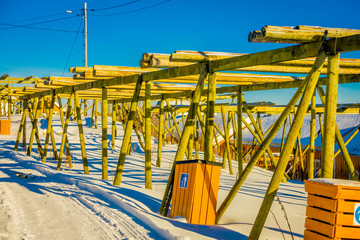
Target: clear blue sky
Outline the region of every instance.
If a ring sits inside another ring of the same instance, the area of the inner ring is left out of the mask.
[[[166,0],[140,0],[126,6],[102,10],[100,9],[131,2],[136,0],[120,1],[113,0],[101,1],[87,0],[88,8],[96,11],[89,11],[88,24],[88,65],[106,65],[139,66],[139,61],[143,53],[147,52],[158,53],[170,53],[176,50],[222,51],[227,52],[250,53],[273,49],[286,46],[280,44],[248,43],[247,38],[249,31],[259,30],[266,25],[291,26],[306,25],[360,29],[359,13],[360,5],[360,0],[324,1],[309,0],[297,1],[276,1],[262,0],[252,1],[172,0],[154,7],[129,13],[127,12],[154,5]],[[27,1],[23,0],[0,0],[0,46],[1,51],[0,64],[0,74],[8,74],[13,77],[25,77],[31,75],[39,77],[46,76],[61,76],[66,63],[82,18],[75,14],[80,13],[85,1],[76,1],[64,0],[60,1],[38,0]],[[248,101],[271,101],[281,104],[285,104],[293,91],[289,90],[278,91],[258,94],[254,93],[245,95]],[[360,84],[350,84],[346,86],[340,86],[339,93],[339,103],[353,102],[360,102],[359,90]],[[79,34],[64,75],[69,76],[68,70],[69,66],[83,66],[83,35]],[[31,25],[29,27],[74,31],[75,32],[62,32],[23,28],[4,29],[11,26],[5,24],[22,25],[33,24],[41,21],[51,21],[47,23]],[[342,57],[360,58],[360,52],[342,54]],[[18,22],[21,20],[49,15],[58,14],[51,17]],[[57,21],[52,20],[74,16],[74,17]],[[69,14],[65,10],[79,10]],[[93,16],[117,14],[112,16]],[[82,25],[79,30],[84,30]]]

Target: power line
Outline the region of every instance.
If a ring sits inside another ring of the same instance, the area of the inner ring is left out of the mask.
[[[91,14],[88,15],[90,16],[113,16],[127,14],[140,11],[155,7],[161,5],[165,3],[170,2],[170,0],[168,0],[155,4],[145,7],[129,11],[118,13],[104,15],[94,14],[89,15]]]
[[[39,22],[23,25],[15,25],[11,27],[5,28],[1,28],[0,30],[5,30],[21,27],[25,27],[41,24],[52,22],[68,19],[80,16],[81,15],[75,15],[77,16],[72,16],[61,18],[50,20]],[[9,25],[7,24],[6,24],[0,23],[0,25]]]
[[[60,29],[44,28],[35,27],[25,26],[10,24],[0,24],[0,25],[13,26],[11,27],[22,28],[33,29],[38,30],[55,31],[60,32],[64,32],[77,33],[77,31],[66,30]]]
[[[75,37],[75,40],[74,41],[68,57],[64,68],[63,70],[62,77],[64,74],[66,69],[71,56],[76,42],[78,35],[80,31],[80,28],[82,24],[83,20],[83,19],[82,17],[78,28],[78,29],[77,33]]]
[[[56,16],[62,15],[67,13],[68,12],[64,12],[60,13],[56,13],[48,15],[36,17],[26,19],[18,20],[10,22],[9,23],[9,24],[21,22],[29,21],[45,18]],[[83,9],[79,9],[75,10],[71,10],[71,12],[74,12],[82,10]]]
[[[111,7],[103,8],[93,9],[89,9],[89,11],[100,11],[112,9],[116,8],[121,7],[132,4],[136,2],[138,2],[141,0],[136,0],[126,3],[118,5],[113,6]]]

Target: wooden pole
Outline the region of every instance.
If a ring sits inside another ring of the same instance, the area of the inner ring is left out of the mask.
[[[98,105],[98,101],[96,99],[95,102],[95,112],[94,116],[95,120],[95,126],[94,124],[95,128],[96,130],[97,128],[97,120],[98,120],[97,116],[98,112],[97,109]]]
[[[321,69],[325,60],[326,56],[325,52],[320,51],[319,55],[315,61],[314,67],[310,73],[308,73],[312,76],[308,79],[308,83],[305,91],[302,97],[294,120],[287,137],[283,151],[280,156],[277,166],[269,185],[258,214],[248,239],[258,239],[260,235],[274,199],[286,168],[289,160],[290,155],[296,139],[299,133],[301,127],[303,123],[303,120],[307,111],[320,74]]]
[[[65,146],[65,144],[67,137],[67,131],[70,118],[72,110],[72,103],[74,98],[74,94],[71,94],[69,100],[68,99],[68,104],[67,108],[66,117],[63,127],[63,132],[61,144],[60,149],[59,157],[58,161],[57,170],[60,170],[61,168],[62,159]]]
[[[151,81],[147,81],[145,84],[145,188],[148,189],[152,189],[152,182],[151,161]]]
[[[179,161],[183,159],[191,133],[193,129],[196,114],[202,94],[205,83],[205,80],[208,74],[208,65],[200,65],[200,71],[199,80],[193,94],[189,111],[180,141],[175,157],[174,161]],[[168,210],[169,209],[172,196],[172,190],[174,178],[175,168],[175,164],[173,164],[169,175],[169,179],[165,190],[161,206],[159,211],[162,216],[167,216]]]
[[[69,166],[70,170],[72,167],[72,160],[70,151],[70,147],[67,136],[66,135],[65,142],[65,152],[66,150]],[[59,111],[61,123],[62,128],[64,129],[65,123],[63,111],[63,107],[62,104],[61,99],[58,95],[57,98],[59,106]]]
[[[53,95],[52,94],[51,99],[50,106],[48,110],[47,122],[48,122],[45,140],[44,151],[43,157],[42,158],[42,162],[44,163],[46,162],[48,147],[51,133],[52,129],[53,110],[54,108],[55,100],[55,96]]]
[[[120,152],[119,158],[117,166],[114,180],[113,185],[117,185],[118,186],[120,185],[124,167],[127,152],[128,152],[130,140],[131,140],[132,130],[135,116],[138,104],[138,99],[140,94],[142,82],[143,82],[141,75],[138,78],[134,92],[133,97],[131,102],[130,111],[128,115],[127,122],[121,147]]]
[[[309,81],[314,81],[316,82],[320,74],[322,66],[326,56],[325,54],[321,52],[315,62],[314,66],[300,86],[279,117],[275,124],[248,163],[240,176],[237,180],[224,201],[221,205],[217,211],[216,216],[216,222],[218,222],[232,201],[235,197],[241,186],[243,184],[253,168],[260,157],[262,153],[270,144],[272,140],[275,136],[282,126],[285,120],[292,110],[307,86]]]
[[[223,106],[221,106],[221,110],[223,123],[224,128],[225,140],[225,151],[223,157],[223,169],[225,165],[226,167],[226,159],[228,159],[229,168],[229,172],[232,176],[233,174],[232,164],[230,150],[230,146],[229,139],[230,141],[229,132],[229,121],[226,121],[225,111]],[[230,119],[229,112],[228,114],[228,120]]]
[[[239,177],[243,170],[243,144],[242,140],[243,136],[242,131],[242,95],[241,86],[239,86],[237,93],[237,127],[238,125],[237,132],[237,144],[238,164],[238,175]]]
[[[264,141],[264,136],[258,125],[255,120],[247,104],[243,98],[243,103],[244,109],[246,112],[248,116],[251,121],[254,128],[259,138],[257,138],[258,142],[260,143]],[[271,161],[274,166],[276,167],[277,163],[276,159],[275,159],[270,147],[266,147],[266,149],[265,149],[268,154]],[[286,182],[286,178],[284,177],[283,181]],[[251,128],[252,127],[248,127],[249,131]],[[247,122],[243,121],[245,125],[247,124],[245,123]],[[256,137],[256,133],[254,136]]]
[[[102,93],[101,108],[101,112],[102,132],[102,179],[107,180],[108,180],[108,159],[107,140],[107,126],[108,106],[107,93],[107,89],[106,87],[102,87]]]
[[[257,116],[257,122],[260,132],[263,133],[263,131],[262,126],[260,113],[258,111]],[[263,154],[264,168],[267,170],[268,169],[267,158],[265,150]]]
[[[322,147],[321,170],[321,177],[326,178],[333,178],[334,160],[335,131],[336,118],[337,100],[338,83],[339,71],[339,58],[340,54],[331,54],[328,58],[328,80],[326,86],[326,96],[324,118],[324,139]]]
[[[41,98],[40,101],[37,101],[37,98],[34,107],[36,106],[36,110],[34,114],[33,125],[33,126],[30,137],[28,151],[27,150],[27,155],[29,156],[31,155],[32,147],[35,135],[37,131],[37,125],[38,119],[40,115],[41,111],[41,107],[43,100],[43,98]],[[34,109],[35,111],[35,108]],[[38,144],[39,146],[39,143]]]
[[[335,127],[334,125],[335,131],[335,136],[340,149],[343,155],[345,162],[350,174],[352,180],[356,180],[357,182],[358,178],[357,175],[355,171],[355,168],[352,161],[347,149],[340,131],[335,121]],[[325,95],[322,88],[318,86],[317,90],[320,96],[321,101],[324,103],[326,100]],[[334,157],[335,159],[335,155],[334,153]]]
[[[194,123],[194,128],[195,128],[194,132],[195,148],[195,158],[198,159],[199,159],[200,144],[199,141],[199,121],[196,121],[196,126]]]
[[[93,104],[92,105],[91,117],[91,121],[90,128],[94,126],[94,116],[95,110],[96,100],[92,100]]]
[[[308,179],[312,179],[314,176],[314,168],[315,148],[315,139],[316,115],[316,91],[314,91],[311,102],[311,112],[310,131],[310,147],[309,154],[308,171]]]
[[[281,147],[280,152],[282,151],[284,144],[286,132],[287,120],[287,118],[286,118],[283,125],[282,139],[281,143]]]
[[[77,119],[77,123],[79,132],[80,141],[81,151],[83,163],[84,172],[85,174],[89,174],[88,162],[86,152],[85,144],[85,140],[84,135],[82,122],[81,117],[81,112],[79,104],[79,100],[78,93],[76,90],[74,94],[75,107]]]
[[[116,113],[117,113],[116,109],[116,105],[115,101],[113,101],[112,106],[112,139],[111,143],[112,149],[115,149],[115,145],[116,129],[116,120],[117,118]]]
[[[17,151],[18,149],[19,144],[21,136],[21,132],[26,128],[26,117],[28,104],[28,100],[26,98],[23,102],[23,112],[18,132],[14,149],[14,151]],[[23,146],[24,148],[24,143]],[[26,144],[25,145],[26,147]]]
[[[27,126],[27,118],[25,113],[22,131],[23,135],[22,136],[23,143],[22,141],[22,147],[26,149],[26,144],[27,146],[26,142]],[[24,99],[23,106],[24,104],[23,108],[23,112],[26,112],[28,115],[28,107],[29,103],[27,98],[25,101]]]
[[[213,150],[214,128],[214,116],[215,106],[216,86],[216,72],[214,73],[209,74],[208,82],[207,103],[206,121],[205,126],[205,137],[204,141],[205,145],[204,154],[204,160],[212,161],[213,159]]]
[[[160,167],[161,165],[161,160],[162,148],[164,140],[163,141],[164,135],[163,137],[164,133],[164,98],[162,97],[160,102],[159,119],[159,127],[158,144],[158,149],[157,158],[156,167]]]

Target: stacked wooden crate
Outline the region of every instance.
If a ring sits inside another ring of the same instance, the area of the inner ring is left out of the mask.
[[[0,135],[10,135],[11,120],[1,119],[0,120]]]
[[[360,183],[355,181],[342,180],[336,179],[316,179],[305,181],[305,190],[308,194],[307,207],[306,213],[307,217],[305,223],[304,239],[309,239],[326,240],[333,239],[337,240],[346,239],[360,239],[360,217],[358,216],[360,213]]]

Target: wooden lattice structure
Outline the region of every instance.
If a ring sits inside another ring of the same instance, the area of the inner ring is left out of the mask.
[[[314,92],[317,91],[324,106],[322,111],[324,119],[321,176],[332,179],[335,138],[338,143],[352,179],[358,180],[355,170],[344,141],[335,122],[338,84],[360,82],[360,59],[340,59],[340,53],[360,50],[360,30],[339,29],[299,26],[295,28],[267,26],[260,31],[255,31],[249,34],[249,40],[253,42],[269,42],[294,43],[298,45],[250,54],[188,51],[176,51],[171,54],[144,54],[140,62],[141,67],[128,67],[95,65],[91,67],[76,67],[69,70],[75,74],[73,78],[55,77],[37,79],[34,87],[26,87],[9,92],[7,89],[4,96],[16,96],[23,104],[23,113],[15,147],[17,151],[27,115],[33,123],[27,154],[31,154],[34,138],[37,142],[44,163],[46,160],[50,137],[55,155],[60,169],[65,148],[69,149],[67,138],[67,130],[70,118],[73,114],[77,118],[84,172],[89,174],[81,117],[81,110],[84,105],[84,116],[92,107],[92,118],[98,114],[97,105],[101,101],[101,120],[105,123],[110,112],[113,118],[112,130],[112,146],[114,147],[115,123],[119,118],[125,129],[114,181],[114,185],[120,185],[127,154],[129,154],[131,133],[135,131],[145,151],[145,188],[152,189],[151,166],[151,144],[152,128],[156,130],[159,144],[158,149],[157,166],[161,165],[161,148],[167,134],[174,136],[175,128],[180,138],[174,161],[193,158],[193,146],[198,153],[197,128],[202,131],[204,138],[204,159],[214,161],[214,131],[221,132],[225,140],[224,168],[228,162],[229,171],[232,172],[230,148],[236,152],[239,169],[239,177],[226,198],[217,211],[216,219],[217,223],[260,158],[267,153],[276,168],[250,235],[251,239],[258,239],[281,181],[285,181],[288,176],[285,172],[292,151],[299,134],[305,114],[310,113],[312,117],[311,138],[309,146],[309,163],[307,167],[309,178],[315,174],[313,169],[316,107]],[[281,108],[276,108],[270,105],[256,106],[249,104],[245,101],[247,92],[287,88],[297,88],[296,92],[287,105]],[[51,125],[54,106],[57,99],[61,114],[63,108],[61,102],[62,97],[68,99],[65,119],[62,113],[63,135],[59,154],[57,154]],[[294,116],[290,130],[283,143],[282,150],[279,157],[275,158],[269,145],[291,112]],[[243,170],[242,123],[251,131],[259,145],[253,152],[250,160]],[[280,114],[278,119],[265,135],[252,113],[270,112],[276,112]],[[43,105],[47,106],[48,125],[45,144],[42,149],[37,132],[37,123]],[[108,179],[107,160],[107,123],[102,125],[102,179]],[[174,171],[172,167],[161,207],[160,213],[166,216],[170,205]],[[224,131],[219,130],[214,123],[215,111],[223,115]],[[231,146],[228,128],[231,123],[236,130],[235,144]],[[182,131],[175,116],[182,112],[187,112]],[[176,108],[169,103],[174,100],[191,102],[189,106]],[[218,99],[232,99],[236,106],[216,103]],[[294,164],[303,164],[301,149],[298,158],[294,158]],[[151,101],[160,101],[160,106],[152,108]],[[274,75],[247,73],[242,72],[270,72]],[[144,112],[138,106],[138,101],[144,101]],[[152,111],[156,116],[157,125],[152,122]],[[243,113],[248,115],[250,122],[244,120]],[[166,126],[165,122],[172,122],[172,127]],[[295,76],[284,76],[284,74],[295,74]],[[298,74],[308,74],[299,78]],[[109,102],[113,106],[109,112]],[[326,86],[325,93],[321,86]],[[319,77],[322,73],[328,76]],[[92,101],[91,107],[86,105]]]

